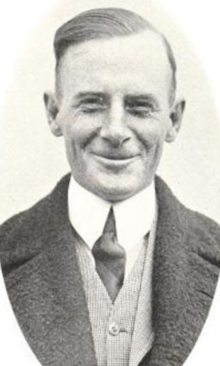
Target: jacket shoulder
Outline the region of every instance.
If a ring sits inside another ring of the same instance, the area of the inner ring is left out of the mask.
[[[215,264],[220,268],[220,227],[218,223],[203,214],[187,209],[188,216],[188,223],[189,233],[193,237],[198,239],[194,241],[194,250],[202,256],[209,258]]]
[[[164,181],[160,177],[156,177],[156,187],[157,195],[158,199],[159,209],[162,207],[164,217],[168,217],[166,220],[173,226],[172,218],[178,226],[180,230],[185,235],[183,236],[188,236],[188,240],[194,246],[190,248],[192,251],[204,253],[205,252],[209,253],[211,257],[215,258],[219,263],[220,268],[220,225],[212,219],[198,212],[188,208],[178,200],[170,189]]]
[[[11,239],[16,238],[18,234],[21,239],[29,233],[34,235],[36,230],[36,226],[38,219],[44,213],[45,209],[44,209],[47,203],[49,196],[47,196],[39,201],[34,205],[28,209],[13,216],[3,223],[0,227],[0,246],[1,250],[5,250],[9,249],[8,244],[13,245],[13,240],[11,243]]]
[[[13,262],[18,264],[28,259],[33,257],[39,253],[42,246],[45,241],[45,238],[51,237],[60,220],[63,211],[66,211],[66,201],[68,182],[68,178],[64,177],[57,185],[53,191],[30,208],[12,217],[0,226],[0,257],[2,268],[4,273],[6,267],[11,267]]]

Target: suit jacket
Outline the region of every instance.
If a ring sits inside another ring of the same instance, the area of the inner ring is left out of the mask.
[[[30,346],[43,366],[97,366],[87,305],[73,239],[73,229],[68,219],[67,197],[69,174],[61,180],[52,193],[30,209],[15,216],[4,224],[0,230],[0,251],[2,268],[10,300],[19,323]],[[170,190],[160,178],[156,178],[156,191],[158,202],[158,216],[153,269],[153,324],[155,332],[155,340],[151,351],[142,360],[139,366],[178,366],[182,365],[195,343],[205,322],[212,300],[218,278],[220,263],[220,228],[211,220],[184,207],[173,195]]]

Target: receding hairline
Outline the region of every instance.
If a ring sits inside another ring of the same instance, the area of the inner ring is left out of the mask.
[[[157,35],[159,39],[161,39],[163,45],[171,68],[172,76],[170,91],[170,103],[172,104],[175,99],[176,87],[176,63],[173,51],[166,37],[153,25],[149,21],[137,14],[129,10],[120,8],[99,8],[83,12],[62,25],[56,32],[54,40],[54,49],[56,60],[56,90],[57,87],[60,62],[67,50],[71,47],[94,40],[106,40],[119,37],[127,37],[140,34],[147,31],[150,31]]]

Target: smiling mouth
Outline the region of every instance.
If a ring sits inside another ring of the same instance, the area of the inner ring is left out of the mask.
[[[139,157],[139,155],[125,156],[111,156],[105,155],[93,154],[97,159],[107,163],[114,164],[123,164],[131,162],[135,160]]]

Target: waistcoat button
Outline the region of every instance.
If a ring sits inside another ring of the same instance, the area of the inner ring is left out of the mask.
[[[114,322],[110,324],[109,327],[109,333],[114,336],[118,335],[120,331],[120,329],[118,325]]]

